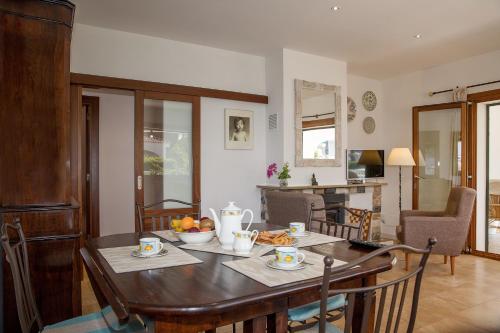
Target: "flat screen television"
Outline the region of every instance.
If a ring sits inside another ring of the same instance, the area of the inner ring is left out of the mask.
[[[371,178],[380,178],[384,177],[384,150],[347,150],[347,155],[346,159],[347,163],[346,174],[348,180],[361,180]]]

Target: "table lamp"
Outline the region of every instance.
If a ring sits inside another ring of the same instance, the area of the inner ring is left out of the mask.
[[[399,207],[400,213],[402,208],[401,201],[401,171],[403,166],[415,166],[415,162],[413,158],[409,149],[407,148],[393,148],[390,153],[387,162],[389,166],[399,166]]]

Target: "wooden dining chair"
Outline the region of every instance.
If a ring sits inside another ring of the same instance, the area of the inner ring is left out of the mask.
[[[372,332],[377,333],[382,332],[401,332],[412,333],[415,325],[422,279],[425,266],[432,249],[437,242],[435,238],[430,238],[425,249],[418,249],[405,245],[395,245],[381,248],[347,264],[333,268],[334,259],[328,255],[324,259],[324,269],[323,280],[320,295],[320,311],[319,324],[309,329],[301,332],[305,333],[341,333],[352,333],[354,322],[360,323],[360,333]],[[405,251],[421,255],[420,263],[414,270],[394,279],[374,286],[348,289],[330,289],[331,275],[342,273],[361,265],[378,256],[391,255],[396,251]],[[328,299],[338,295],[346,295],[345,321],[343,331],[327,321],[327,309]],[[407,324],[402,324],[401,320],[405,306],[405,301],[410,307],[410,311]],[[354,310],[358,302],[363,302],[363,313],[354,315]],[[372,318],[372,309],[376,309],[375,316]]]
[[[366,210],[350,208],[338,205],[334,206],[330,206],[326,210],[323,200],[317,200],[322,197],[318,195],[306,194],[317,198],[309,200],[310,208],[309,212],[305,214],[308,218],[306,228],[310,231],[315,231],[336,237],[349,239],[353,238],[362,239],[365,232],[368,236],[368,232],[365,227],[369,211]],[[319,318],[320,310],[320,305],[318,301],[288,310],[288,331],[294,333],[312,327],[316,324]],[[327,321],[332,322],[341,319],[344,314],[344,309],[346,302],[345,296],[340,294],[329,298],[327,302]],[[333,213],[341,210],[348,215],[348,223],[339,223],[330,217],[338,215]],[[321,207],[315,209],[316,205]]]
[[[109,305],[105,307],[99,312],[77,317],[53,324],[44,326],[37,306],[32,287],[30,277],[30,268],[26,240],[19,219],[16,219],[14,224],[4,223],[1,227],[0,233],[2,245],[13,276],[14,289],[19,320],[22,333],[30,333],[34,331],[42,332],[77,333],[98,332],[103,333],[120,332],[129,333],[154,331],[152,322],[142,320],[134,315],[129,315],[123,305],[113,298]]]
[[[137,203],[136,207],[139,219],[140,232],[149,231],[153,231],[171,229],[171,223],[172,219],[181,219],[186,216],[190,216],[199,221],[201,217],[201,206],[200,201],[193,203],[186,202],[175,199],[165,199],[155,203],[144,205]],[[168,210],[163,208],[166,203],[172,203],[181,204],[184,208],[173,208]]]
[[[317,207],[314,203],[310,206],[312,211],[309,229],[316,230],[321,233],[341,238],[350,239],[355,239],[368,240],[370,227],[368,222],[371,221],[371,212],[365,209],[352,208],[341,205],[333,205],[326,207]],[[347,217],[347,221],[337,221],[330,216],[339,216],[338,211],[343,211]],[[323,212],[325,213],[319,216],[324,216],[321,218],[316,218],[317,212]]]

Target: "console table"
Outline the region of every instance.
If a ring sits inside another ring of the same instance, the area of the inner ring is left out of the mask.
[[[268,191],[294,191],[318,194],[322,195],[332,200],[339,204],[354,208],[366,208],[373,212],[372,216],[371,229],[370,235],[372,240],[378,240],[381,236],[381,216],[382,194],[382,187],[388,183],[378,182],[367,182],[359,184],[344,184],[322,185],[310,186],[312,185],[298,186],[289,186],[283,187],[275,185],[256,185],[261,191],[261,220],[267,220],[266,195],[264,194]],[[357,207],[349,204],[355,196],[360,194],[371,194],[371,207]]]

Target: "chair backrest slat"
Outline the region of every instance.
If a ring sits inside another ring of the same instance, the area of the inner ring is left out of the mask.
[[[390,308],[387,321],[386,329],[386,333],[389,333],[392,325],[392,320],[397,300],[397,296],[399,291],[399,283],[394,285]]]
[[[371,314],[371,308],[374,296],[372,291],[368,292],[365,292],[363,295],[364,306],[362,319],[361,332],[367,332],[370,314]]]
[[[401,295],[399,308],[395,324],[394,329],[394,333],[397,333],[399,326],[400,321],[404,306],[405,296],[406,298],[406,293],[408,285],[408,280],[405,280],[403,286],[402,294]]]
[[[355,304],[356,294],[354,293],[349,293],[347,299],[347,304],[348,304],[346,317],[345,324],[345,333],[350,333],[352,328],[352,324]]]
[[[406,328],[405,333],[412,333],[418,305],[419,290],[425,266],[436,240],[432,238],[425,249],[418,249],[405,245],[394,245],[375,250],[368,254],[347,264],[332,269],[334,259],[328,255],[324,259],[325,267],[321,292],[319,333],[324,333],[327,319],[326,308],[329,296],[344,294],[347,299],[345,313],[344,333],[350,333],[353,327],[354,313],[356,306],[356,320],[361,320],[360,332],[367,333],[374,324],[374,332],[380,332],[383,327],[383,321],[388,291],[392,289],[392,293],[385,329],[386,333],[392,332],[397,333],[401,322],[401,318],[410,281],[414,279],[410,320]],[[331,274],[342,274],[354,267],[361,266],[376,257],[387,255],[395,251],[405,251],[422,255],[419,266],[409,273],[393,280],[376,285],[357,288],[330,290]],[[376,315],[372,323],[371,317],[372,313]],[[360,308],[364,313],[359,314]],[[363,304],[355,304],[360,302]]]
[[[385,301],[387,293],[387,287],[383,287],[381,290],[378,313],[377,314],[377,318],[374,331],[375,333],[379,333],[380,331],[381,324],[385,305]]]

